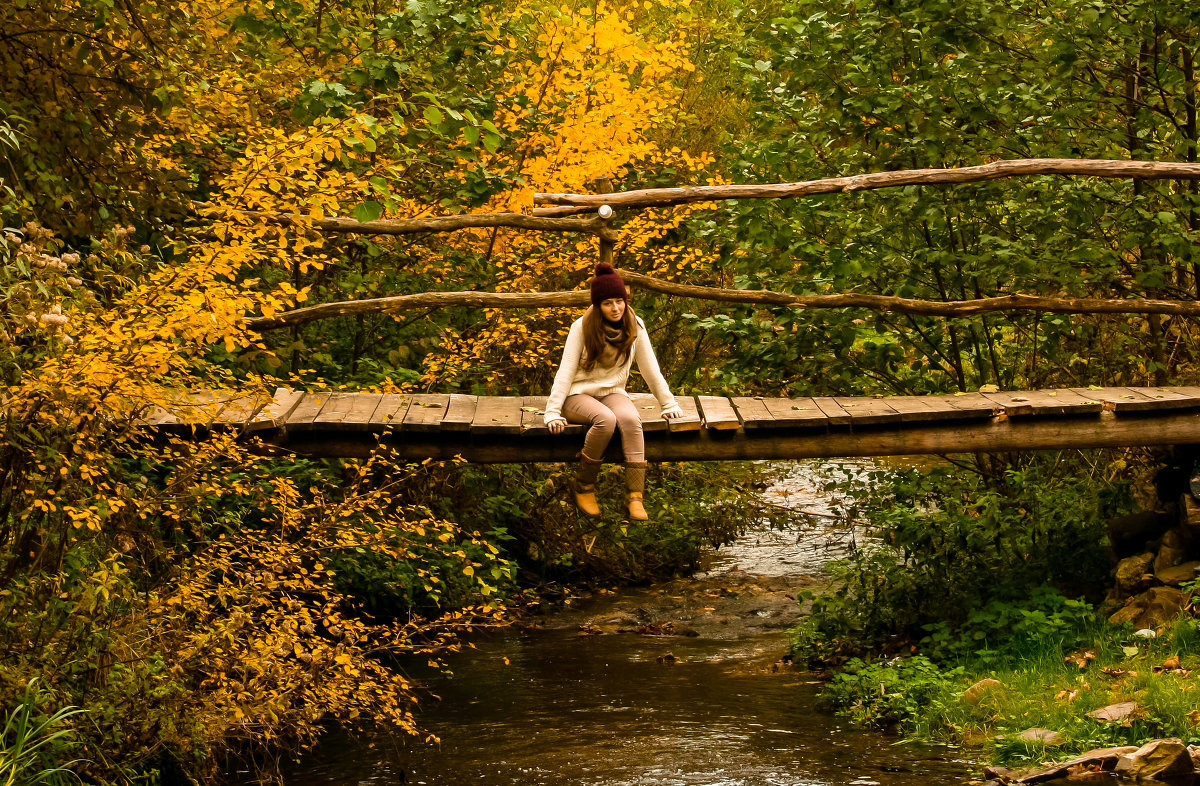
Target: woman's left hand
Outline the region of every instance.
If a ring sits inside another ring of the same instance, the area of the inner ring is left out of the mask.
[[[682,417],[684,413],[680,407],[677,405],[663,410],[662,415],[663,419],[673,419]]]

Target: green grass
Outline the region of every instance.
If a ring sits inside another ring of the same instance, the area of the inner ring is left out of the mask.
[[[1098,624],[1090,632],[1091,643],[1066,649],[1053,646],[1021,652],[991,653],[984,668],[979,662],[940,667],[918,656],[870,664],[852,662],[826,687],[826,699],[857,721],[897,726],[905,738],[963,745],[1000,764],[1018,764],[1064,758],[1098,747],[1135,744],[1162,737],[1178,737],[1192,745],[1200,742],[1200,621],[1184,617],[1151,639],[1135,639],[1129,630]],[[1089,711],[1126,701],[1136,702],[1138,710],[1129,720],[1105,723],[1086,717]],[[1055,746],[1017,741],[1014,736],[1030,728],[1046,728],[1061,733],[1064,742]],[[973,703],[963,699],[965,689],[985,678],[997,679],[1001,685],[982,693]]]
[[[79,760],[56,764],[48,760],[68,746],[71,729],[63,725],[69,718],[84,711],[73,707],[64,707],[47,716],[41,715],[38,707],[39,695],[33,678],[26,686],[23,699],[17,707],[6,714],[4,727],[0,732],[0,786],[34,786],[59,784],[77,778],[69,768]]]

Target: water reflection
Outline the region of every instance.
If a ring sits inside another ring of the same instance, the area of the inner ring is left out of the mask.
[[[639,786],[658,783],[691,786],[859,785],[903,786],[962,782],[972,768],[946,756],[946,752],[899,746],[887,735],[842,728],[836,718],[814,710],[816,687],[806,675],[766,662],[712,662],[710,640],[624,636],[581,637],[569,631],[555,630],[505,636],[486,642],[457,660],[453,677],[432,683],[442,701],[425,703],[422,725],[442,739],[440,747],[404,741],[389,749],[376,742],[374,758],[363,759],[362,750],[334,740],[307,763],[306,772],[288,777],[289,785],[401,782],[433,786],[464,783],[503,784]]]
[[[753,574],[774,576],[798,574],[820,575],[826,562],[845,557],[868,538],[852,493],[854,486],[869,483],[872,472],[886,471],[886,464],[870,459],[847,460],[837,462],[818,460],[774,463],[773,468],[779,471],[778,477],[760,493],[763,502],[793,512],[793,526],[786,529],[760,529],[747,533],[735,543],[717,550],[706,560],[696,578],[700,579],[734,566]],[[849,492],[830,488],[834,480],[850,482]]]

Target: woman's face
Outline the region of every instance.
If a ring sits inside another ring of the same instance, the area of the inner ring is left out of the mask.
[[[617,322],[622,319],[626,306],[626,301],[622,298],[612,298],[603,300],[600,304],[600,309],[603,317],[610,322]]]

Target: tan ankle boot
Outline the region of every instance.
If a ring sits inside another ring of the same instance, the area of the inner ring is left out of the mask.
[[[571,484],[572,492],[577,506],[581,512],[590,517],[599,517],[601,513],[594,493],[596,481],[602,462],[593,460],[580,453],[580,460],[576,475]]]
[[[625,478],[627,493],[627,504],[628,512],[630,520],[645,521],[649,518],[643,504],[647,462],[626,462],[625,467]]]
[[[643,493],[636,492],[632,492],[627,495],[627,506],[629,519],[639,521],[647,521],[649,517],[643,505]]]

